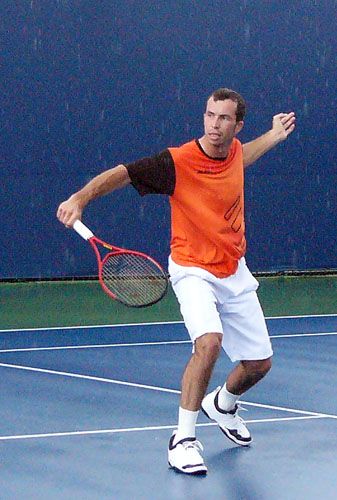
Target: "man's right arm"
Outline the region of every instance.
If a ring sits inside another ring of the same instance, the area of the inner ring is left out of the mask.
[[[127,186],[131,182],[127,168],[123,165],[118,165],[118,166],[108,170],[100,174],[94,178],[80,190],[72,195],[65,201],[60,204],[57,211],[57,217],[66,227],[72,227],[76,219],[81,219],[83,210],[89,202],[96,198],[107,194],[117,189]]]

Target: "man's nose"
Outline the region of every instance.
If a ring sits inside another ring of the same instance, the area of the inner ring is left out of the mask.
[[[215,116],[213,119],[212,125],[214,128],[218,128],[220,123],[219,119],[220,118]]]

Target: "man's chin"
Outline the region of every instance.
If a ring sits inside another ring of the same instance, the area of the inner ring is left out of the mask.
[[[221,136],[215,135],[208,135],[208,139],[211,144],[216,145],[220,145],[223,141]]]

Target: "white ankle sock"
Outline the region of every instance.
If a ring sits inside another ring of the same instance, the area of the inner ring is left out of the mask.
[[[179,407],[178,429],[173,443],[176,443],[182,439],[189,437],[195,437],[195,428],[198,415],[199,411],[192,411]]]
[[[220,389],[218,397],[218,403],[220,408],[226,411],[229,411],[233,409],[236,403],[240,396],[238,395],[233,394],[228,391],[226,387],[226,382],[221,389]]]

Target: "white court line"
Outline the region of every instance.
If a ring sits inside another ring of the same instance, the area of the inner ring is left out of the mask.
[[[181,391],[177,390],[148,385],[129,382],[112,379],[79,374],[75,373],[58,371],[18,365],[0,363],[0,367],[48,374],[80,379],[95,381],[112,384],[133,387],[167,393],[176,394],[180,395]],[[307,411],[308,410],[302,410],[282,407],[251,402],[241,401],[242,404],[268,409],[276,410],[310,416],[316,416],[328,418],[337,419],[337,415]]]
[[[85,345],[65,346],[54,346],[35,348],[24,348],[12,349],[0,350],[0,353],[20,352],[33,351],[57,350],[78,349],[103,348],[126,347],[151,346],[191,343],[191,340],[184,340],[178,341],[168,341],[148,342],[144,342],[116,344],[89,344]]]
[[[0,353],[34,352],[35,351],[65,350],[84,349],[112,348],[121,347],[140,347],[167,345],[184,344],[189,344],[192,342],[189,340],[178,340],[174,341],[167,341],[123,343],[107,344],[94,344],[78,345],[58,346],[54,346],[31,348],[26,348],[4,349],[0,350]],[[337,332],[320,332],[318,333],[303,333],[291,334],[271,335],[270,338],[272,339],[283,338],[291,338],[324,336],[337,335]]]
[[[107,429],[95,430],[71,431],[48,433],[17,435],[0,436],[0,441],[29,439],[40,438],[67,437],[70,436],[80,436],[91,435],[108,434],[123,433],[145,431],[155,431],[175,429],[177,424],[173,425],[140,427],[128,428]],[[246,423],[264,423],[284,421],[307,420],[327,418],[323,416],[318,415],[314,416],[286,417],[264,419],[246,420]],[[216,423],[203,423],[195,425],[199,427],[216,426]]]
[[[99,377],[85,375],[68,372],[65,372],[26,366],[0,363],[0,367],[9,368],[40,373],[63,376],[68,377],[101,382],[113,384],[118,385],[122,385],[144,389],[171,393],[176,394],[180,394],[180,391],[174,390],[172,389],[160,388],[153,386],[134,383],[111,379]]]
[[[287,334],[275,335],[271,335],[270,338],[274,339],[278,338],[303,337],[308,337],[323,336],[336,335],[337,333],[337,332],[319,332],[315,333],[305,333]]]
[[[273,405],[270,405],[258,403],[244,401],[240,401],[244,404],[248,406],[254,406],[254,407],[267,409],[276,410],[294,413],[303,414],[313,416],[322,417],[326,418],[337,419],[337,415],[314,412],[313,412],[306,410],[305,411],[291,408],[287,408]]]
[[[328,314],[322,314],[302,315],[292,315],[278,316],[266,317],[265,319],[271,320],[288,319],[308,318],[316,318],[333,317],[337,317],[337,313],[332,313]]]
[[[0,333],[20,332],[39,331],[67,330],[79,329],[80,330],[92,329],[109,328],[129,327],[142,326],[164,325],[175,324],[183,324],[183,321],[163,321],[153,322],[131,323],[112,324],[96,325],[58,326],[52,327],[25,328],[17,329],[4,329],[0,330]]]
[[[21,328],[17,329],[13,328],[9,329],[0,329],[0,333],[22,332],[37,331],[69,330],[78,329],[89,329],[112,328],[126,327],[143,326],[162,325],[179,324],[183,324],[184,321],[178,320],[176,321],[146,322],[140,323],[127,323],[115,324],[95,325],[59,326],[49,327],[27,328]],[[322,318],[337,317],[336,312],[331,314],[295,315],[275,316],[271,317],[267,317],[264,319],[271,320],[294,319],[307,318]]]

